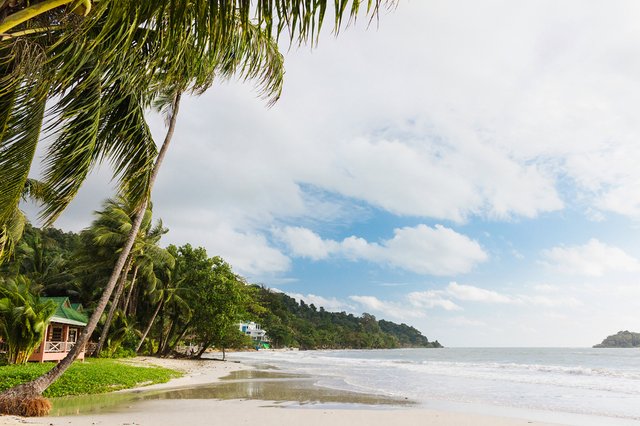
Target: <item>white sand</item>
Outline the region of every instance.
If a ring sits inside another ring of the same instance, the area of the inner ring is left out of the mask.
[[[264,401],[246,400],[202,400],[168,399],[139,402],[116,413],[81,416],[37,418],[22,418],[10,416],[0,417],[0,425],[74,426],[79,425],[110,425],[171,426],[213,425],[236,426],[257,424],[261,426],[383,426],[420,425],[449,426],[467,425],[482,426],[506,426],[543,425],[548,424],[531,420],[412,408],[374,408],[370,409],[310,408],[291,406],[285,407],[281,404]],[[155,389],[185,387],[215,382],[232,371],[249,368],[241,364],[206,360],[197,361],[140,357],[130,361],[139,365],[159,365],[184,371],[186,376],[163,384],[148,386],[141,389]]]
[[[247,366],[236,362],[223,362],[210,359],[195,360],[187,359],[176,359],[145,357],[135,357],[137,358],[123,360],[124,362],[141,366],[159,366],[184,372],[184,376],[180,378],[174,379],[166,383],[158,384],[120,391],[122,392],[143,390],[167,389],[185,387],[216,382],[216,381],[234,371],[251,368]]]
[[[143,402],[124,412],[101,415],[32,419],[22,419],[12,418],[2,425],[30,424],[39,426],[114,425],[168,426],[181,425],[218,425],[233,426],[257,424],[263,426],[391,426],[410,425],[459,426],[463,425],[476,426],[506,426],[543,425],[547,424],[528,420],[470,414],[418,409],[325,409],[281,408],[267,402],[251,400],[246,401],[230,400],[226,401],[212,400],[157,400]]]

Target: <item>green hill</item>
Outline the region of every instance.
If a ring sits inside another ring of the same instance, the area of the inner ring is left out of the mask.
[[[383,320],[378,321],[375,316],[365,313],[359,317],[343,312],[328,312],[322,307],[317,307],[312,304],[307,304],[303,301],[298,302],[285,294],[260,287],[258,291],[260,303],[267,309],[262,315],[260,321],[271,339],[274,347],[298,347],[302,349],[378,349],[416,347],[427,348],[442,348],[438,340],[431,342],[416,329],[405,324],[398,324]]]
[[[619,331],[616,335],[611,335],[606,338],[599,344],[592,346],[595,348],[631,348],[640,347],[640,333],[631,332],[626,330],[624,331]]]

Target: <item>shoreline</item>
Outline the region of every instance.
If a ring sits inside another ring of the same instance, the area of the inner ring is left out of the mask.
[[[496,415],[488,409],[489,413],[473,413],[453,410],[415,406],[374,405],[341,403],[335,404],[300,404],[296,402],[279,402],[257,399],[163,399],[130,402],[109,412],[58,417],[24,418],[9,416],[0,416],[0,425],[68,426],[85,425],[148,425],[203,424],[214,418],[221,419],[225,425],[232,426],[253,423],[258,419],[262,425],[284,426],[298,424],[313,425],[350,426],[357,422],[373,426],[386,426],[390,424],[409,425],[424,423],[427,418],[430,425],[443,426],[468,425],[491,426],[558,425],[563,423],[549,423],[538,420],[533,416],[522,417],[522,413],[516,413],[512,416]],[[185,375],[165,383],[139,387],[118,391],[111,394],[136,393],[190,388],[220,382],[221,378],[235,372],[254,369],[252,366],[231,361],[222,362],[211,359],[197,360],[139,357],[123,361],[136,365],[155,365],[182,371]]]

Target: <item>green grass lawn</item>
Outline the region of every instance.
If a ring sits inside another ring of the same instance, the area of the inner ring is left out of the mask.
[[[67,370],[61,378],[45,391],[44,396],[49,397],[56,397],[72,395],[95,394],[136,387],[142,385],[166,382],[172,378],[179,377],[183,374],[177,371],[159,367],[144,367],[128,365],[117,360],[109,359],[88,359],[83,362],[77,361]],[[43,374],[53,367],[56,363],[29,363],[25,365],[8,365],[0,367],[0,391],[31,380]]]

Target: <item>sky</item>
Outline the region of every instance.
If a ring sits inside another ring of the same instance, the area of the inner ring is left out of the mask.
[[[259,98],[252,83],[222,82],[201,96],[184,99],[173,143],[154,188],[154,213],[170,230],[162,243],[204,246],[210,255],[220,255],[251,282],[260,283],[329,310],[362,313],[411,325],[447,346],[590,346],[620,330],[640,331],[640,121],[637,114],[640,103],[640,3],[633,1],[520,1],[402,0],[395,9],[382,11],[377,26],[362,18],[335,38],[327,29],[316,48],[284,46],[286,74],[282,98],[271,109]],[[102,200],[113,193],[105,166],[93,174],[56,226],[76,231],[86,227]],[[156,140],[162,140],[165,125],[159,116],[148,115]]]

